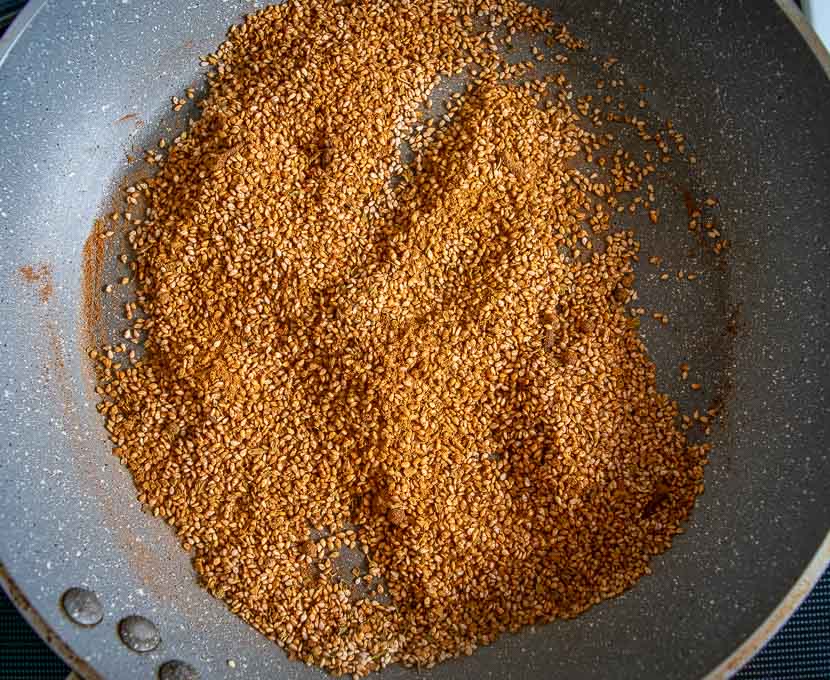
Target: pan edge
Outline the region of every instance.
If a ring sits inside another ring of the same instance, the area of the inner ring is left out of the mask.
[[[42,9],[46,6],[48,0],[31,0],[22,8],[13,21],[6,30],[0,37],[0,66],[1,68],[17,41]]]
[[[830,78],[830,52],[800,9],[795,4],[792,0],[775,0],[779,7],[784,13],[805,41],[812,52],[820,64],[826,75]]]
[[[713,670],[705,676],[703,680],[726,680],[732,677],[759,652],[786,623],[814,588],[830,562],[830,531],[796,582],[777,606],[764,621],[730,656],[725,659]]]

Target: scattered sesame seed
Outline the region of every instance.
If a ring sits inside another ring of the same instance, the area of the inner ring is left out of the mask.
[[[643,202],[646,178],[657,174],[652,155],[642,165],[609,134],[592,131],[604,120],[628,121],[618,100],[587,100],[575,96],[564,75],[531,80],[532,60],[510,65],[501,53],[497,30],[545,32],[547,48],[584,49],[584,45],[544,13],[514,0],[416,0],[397,6],[375,0],[313,0],[273,5],[250,15],[203,64],[212,67],[200,117],[172,142],[165,162],[153,154],[155,176],[125,190],[127,203],[145,207],[129,236],[135,298],[123,308],[130,325],[122,337],[145,347],[141,357],[123,344],[96,352],[100,406],[117,457],[131,470],[141,503],[174,526],[206,589],[293,656],[337,674],[365,675],[392,663],[424,668],[493,641],[504,631],[579,614],[600,600],[623,592],[648,572],[651,557],[669,548],[700,492],[709,444],[690,444],[676,424],[678,405],[657,390],[654,366],[637,331],[644,308],[631,309],[639,247],[633,231],[611,230],[611,216],[625,221]],[[445,73],[476,72],[449,104],[422,105]],[[341,565],[346,546],[360,555],[362,568]],[[657,154],[665,161],[668,151],[675,134],[660,137]],[[412,152],[411,163],[397,154],[404,141]],[[591,171],[574,169],[586,157]],[[187,100],[171,98],[177,112]]]

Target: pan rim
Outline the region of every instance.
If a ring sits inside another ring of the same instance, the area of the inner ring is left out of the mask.
[[[0,585],[17,610],[31,628],[35,631],[54,653],[58,655],[71,670],[85,680],[105,680],[102,676],[89,664],[77,655],[69,644],[64,640],[57,633],[31,604],[21,588],[16,583],[5,567],[2,561],[0,561]],[[68,679],[72,678],[71,673]]]
[[[763,622],[736,650],[705,676],[703,680],[726,680],[734,675],[758,653],[787,622],[806,598],[810,594],[830,562],[830,532],[828,532],[819,548],[802,573],[778,605]]]
[[[48,623],[30,603],[24,592],[17,584],[6,568],[5,564],[0,559],[0,585],[17,610],[31,628],[35,631],[54,653],[58,655],[71,670],[69,678],[73,678],[73,673],[86,680],[103,680],[102,676],[89,664],[77,655],[72,648]],[[29,0],[20,11],[0,39],[0,70],[4,65],[16,44],[40,12],[47,4],[49,0]]]
[[[29,0],[24,6],[0,38],[0,69],[3,66],[14,46],[25,31],[38,14],[46,5],[49,0]]]
[[[745,641],[714,669],[704,676],[703,680],[725,680],[732,677],[758,653],[787,622],[814,588],[830,564],[830,531],[829,531],[802,573],[776,607]],[[776,0],[776,3],[803,39],[821,66],[826,76],[830,79],[830,53],[794,0]]]
[[[704,676],[702,680],[724,680],[733,676],[781,629],[813,589],[830,563],[830,530],[818,548],[800,576],[775,608],[748,638],[715,668]],[[75,654],[70,645],[65,642],[29,602],[25,595],[0,560],[0,585],[26,621],[44,641],[75,673],[88,680],[102,680],[96,670]],[[826,75],[830,80],[830,52],[815,32],[809,22],[793,0],[776,0],[776,3],[808,46]],[[0,67],[1,69],[17,42],[49,0],[29,0],[0,39]]]
[[[802,11],[798,8],[793,0],[776,0],[776,3],[801,35],[816,58],[826,74],[830,79],[830,52],[813,28]]]

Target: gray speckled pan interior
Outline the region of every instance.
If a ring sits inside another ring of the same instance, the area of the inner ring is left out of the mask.
[[[654,561],[654,573],[627,593],[575,619],[503,637],[497,644],[427,672],[387,669],[386,678],[694,678],[707,674],[745,640],[785,596],[826,535],[830,521],[828,438],[828,220],[830,216],[830,84],[820,65],[788,18],[774,2],[562,0],[551,5],[577,36],[587,38],[598,61],[575,59],[568,76],[587,89],[607,55],[620,58],[616,76],[647,85],[650,108],[685,132],[699,161],[694,167],[672,165],[660,199],[665,211],[660,227],[640,224],[644,255],[663,255],[665,271],[701,271],[697,282],[659,282],[656,268],[641,264],[638,288],[643,305],[669,314],[669,327],[644,320],[643,333],[658,365],[660,383],[688,410],[723,396],[727,416],[716,434],[705,493],[674,549]],[[170,114],[170,97],[204,81],[198,58],[221,43],[226,27],[257,4],[227,0],[128,0],[75,3],[34,1],[3,42],[13,44],[0,69],[0,347],[0,528],[0,578],[42,634],[87,677],[152,679],[163,661],[182,658],[205,678],[312,678],[324,674],[287,660],[280,649],[241,622],[197,586],[187,556],[161,521],[141,513],[129,475],[112,455],[99,419],[87,360],[82,312],[82,249],[94,220],[108,208],[113,189],[131,170],[125,158],[182,123]],[[682,191],[719,197],[716,216],[733,245],[725,267],[693,249]],[[103,622],[81,629],[61,613],[60,595],[72,585],[94,589],[103,603]],[[133,613],[155,621],[163,641],[153,653],[136,654],[120,643],[116,624]],[[54,290],[50,296],[20,274],[20,267],[48,265]],[[676,366],[687,359],[705,389],[694,395],[678,380]],[[108,309],[99,332],[117,329],[113,309]]]

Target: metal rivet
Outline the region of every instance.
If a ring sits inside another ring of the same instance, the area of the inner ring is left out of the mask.
[[[152,651],[160,644],[161,638],[157,627],[149,620],[141,616],[134,615],[125,618],[120,621],[118,625],[118,632],[121,639],[125,645],[134,651],[144,653]]]
[[[199,674],[193,666],[182,661],[176,660],[171,660],[166,662],[159,668],[158,675],[159,680],[199,680]]]
[[[67,590],[63,595],[61,599],[61,603],[64,610],[68,617],[74,622],[83,626],[94,626],[101,622],[103,618],[103,608],[97,596],[93,591],[82,588],[73,587]]]

